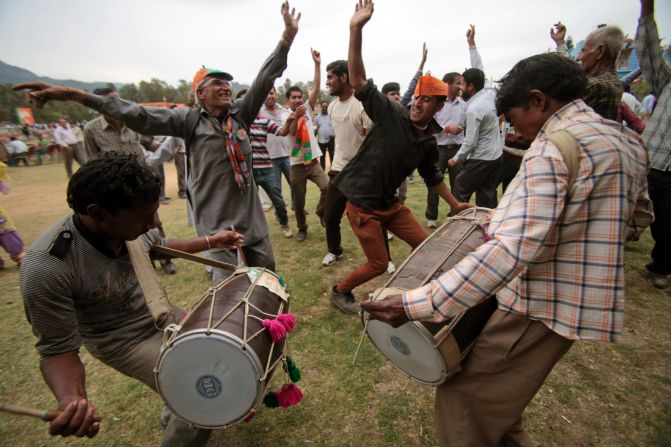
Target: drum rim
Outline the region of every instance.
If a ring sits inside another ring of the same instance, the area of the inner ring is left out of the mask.
[[[154,371],[155,383],[157,391],[161,399],[168,408],[177,416],[191,424],[197,427],[207,429],[219,429],[231,426],[245,419],[258,406],[262,399],[266,388],[265,384],[267,380],[260,380],[264,370],[255,351],[251,349],[242,349],[242,339],[230,333],[217,329],[210,329],[210,335],[218,335],[227,342],[231,341],[235,341],[240,350],[249,358],[257,374],[257,395],[248,411],[241,417],[223,425],[202,425],[191,421],[180,414],[171,406],[163,396],[159,380],[160,367],[165,357],[165,353],[173,348],[177,342],[187,338],[191,338],[195,335],[206,333],[208,329],[193,329],[178,335],[171,341],[170,345],[162,346],[158,358]]]
[[[442,366],[441,378],[437,381],[427,381],[416,378],[402,369],[389,359],[373,339],[369,333],[368,327],[365,326],[365,316],[366,312],[362,312],[362,320],[363,321],[366,334],[373,345],[383,357],[390,364],[407,376],[416,381],[423,384],[436,386],[440,385],[446,381],[448,376],[447,366],[444,358],[440,350],[436,345],[435,337],[418,321],[408,321],[398,328],[410,324],[415,327],[426,341],[430,343],[431,347],[435,350],[443,361]],[[376,323],[387,324],[383,322],[379,321]]]

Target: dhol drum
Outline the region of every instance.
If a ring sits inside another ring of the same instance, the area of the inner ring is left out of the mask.
[[[288,311],[289,296],[282,280],[272,272],[262,269],[245,267],[238,270],[219,285],[208,290],[205,294],[190,310],[180,324],[166,328],[163,346],[155,369],[157,389],[167,406],[179,417],[201,428],[223,428],[245,419],[262,400],[269,381],[276,366],[281,362],[285,341],[273,342],[262,321]]]
[[[444,324],[424,321],[411,321],[397,328],[380,321],[372,320],[365,322],[367,335],[378,350],[398,369],[412,378],[425,384],[440,385],[459,371],[461,362],[468,353],[473,343],[496,307],[495,297],[491,297]],[[380,300],[387,296],[420,287],[449,270],[468,254],[484,243],[486,238],[486,228],[491,210],[486,208],[472,208],[450,218],[411,253],[382,289],[375,290],[372,300]]]

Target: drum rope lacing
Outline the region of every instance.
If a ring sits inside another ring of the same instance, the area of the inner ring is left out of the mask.
[[[247,349],[249,342],[267,330],[265,327],[260,329],[248,337],[247,319],[252,318],[262,323],[262,319],[249,313],[250,307],[261,314],[270,317],[274,317],[275,315],[264,312],[252,303],[249,302],[249,298],[263,275],[268,272],[266,268],[262,268],[249,288],[238,303],[234,306],[223,316],[213,324],[214,301],[216,296],[216,292],[235,279],[236,275],[232,275],[215,287],[210,287],[203,298],[191,306],[186,316],[179,324],[173,323],[167,326],[164,331],[163,342],[164,348],[170,346],[177,334],[192,315],[192,311],[208,299],[211,299],[210,309],[208,317],[208,324],[205,334],[209,335],[233,313],[244,303],[244,314],[242,344],[242,349]],[[273,362],[271,362],[276,344],[273,340],[263,376],[258,381],[263,382],[279,362],[284,360],[284,355],[280,356]],[[284,302],[281,302],[277,313],[282,313],[284,306]],[[289,347],[288,340],[284,339],[285,347],[289,353],[291,352]]]
[[[426,285],[437,271],[441,268],[443,264],[477,228],[481,228],[486,233],[486,228],[489,223],[489,219],[478,219],[476,212],[484,208],[477,207],[473,207],[471,216],[462,216],[460,215],[448,217],[443,225],[437,231],[444,230],[451,222],[458,221],[469,221],[471,225],[447,253],[441,257],[440,261],[437,265],[420,283],[419,287]],[[387,288],[403,269],[414,257],[410,255],[396,270],[389,280],[384,284],[370,300],[375,302],[385,288]],[[366,320],[355,354],[352,365],[355,363],[367,331],[369,320]],[[432,240],[428,236],[422,243],[413,250],[413,253],[423,247]],[[435,347],[441,344],[449,334],[446,332],[436,343]]]

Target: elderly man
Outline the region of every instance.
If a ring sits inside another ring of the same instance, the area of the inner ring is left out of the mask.
[[[657,27],[654,18],[654,0],[641,0],[641,13],[636,38],[636,47],[638,59],[644,76],[652,90],[659,93],[659,100],[642,135],[642,139],[646,143],[650,157],[650,170],[648,176],[649,188],[656,218],[650,228],[655,245],[651,254],[652,261],[646,266],[651,284],[658,288],[667,288],[669,284],[668,276],[671,272],[671,235],[669,231],[671,224],[671,67],[665,62],[660,48]]]
[[[346,211],[352,230],[357,237],[368,261],[356,269],[331,289],[331,302],[344,313],[357,314],[359,307],[352,293],[354,288],[385,272],[389,258],[385,243],[385,233],[387,229],[414,248],[429,236],[408,208],[400,204],[396,195],[396,190],[404,179],[417,168],[428,187],[432,187],[455,211],[465,209],[470,204],[459,203],[449,190],[437,165],[438,157],[435,134],[442,130],[433,117],[442,107],[447,94],[447,85],[435,78],[428,76],[420,77],[412,107],[409,111],[377,90],[372,80],[367,80],[362,55],[362,30],[373,14],[373,1],[365,0],[358,3],[350,22],[350,34],[348,60],[350,83],[354,89],[356,99],[361,101],[365,112],[374,124],[370,132],[355,155],[333,180],[333,185],[347,198]]]
[[[579,54],[576,59],[580,63],[588,78],[587,92],[584,100],[593,110],[605,118],[615,121],[618,117],[618,108],[622,97],[623,89],[616,73],[615,66],[620,52],[624,46],[625,38],[624,34],[620,28],[612,25],[598,27],[588,35]],[[557,52],[570,56],[565,42],[566,28],[560,21],[551,30],[551,37],[557,45]]]
[[[264,63],[246,95],[237,101],[231,101],[231,75],[223,71],[203,68],[195,74],[193,85],[200,107],[192,109],[177,108],[173,109],[145,107],[114,97],[92,95],[79,90],[40,83],[18,85],[13,89],[30,89],[29,99],[39,107],[51,100],[73,100],[115,118],[140,134],[177,136],[185,139],[188,162],[188,190],[198,235],[206,236],[231,227],[245,235],[244,255],[249,265],[275,270],[275,261],[266,222],[252,174],[252,151],[249,138],[249,129],[274,82],[284,71],[290,47],[297,32],[300,16],[284,1],[281,10],[285,26],[282,38],[271,55]],[[211,258],[230,263],[236,263],[236,253],[229,250],[209,247]],[[231,273],[217,268],[213,275],[213,282],[217,284]]]
[[[576,339],[615,341],[622,334],[624,317],[624,241],[639,234],[653,219],[647,191],[647,154],[637,135],[598,115],[582,101],[588,81],[578,64],[558,54],[542,54],[520,61],[504,78],[497,99],[497,111],[505,113],[526,140],[534,140],[517,174],[492,216],[488,232],[491,240],[464,258],[457,265],[426,286],[376,302],[361,304],[372,317],[399,326],[409,320],[431,319],[437,323],[449,320],[494,294],[499,306],[487,323],[458,374],[435,390],[435,428],[441,446],[534,445],[523,428],[521,414],[550,372]],[[563,153],[576,155],[577,161],[569,171]],[[560,131],[569,143],[556,143]]]

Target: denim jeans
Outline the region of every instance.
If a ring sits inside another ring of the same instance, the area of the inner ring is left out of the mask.
[[[288,216],[284,200],[281,191],[280,183],[272,167],[269,168],[253,169],[254,180],[257,185],[265,190],[271,201],[274,207],[276,217],[280,225],[283,226],[288,224]]]
[[[285,178],[290,187],[291,188],[291,179],[290,172],[291,174],[290,160],[290,156],[285,156],[287,157],[282,157],[271,159],[273,165],[273,169],[278,180],[281,188],[282,188],[282,174]],[[294,207],[294,202],[295,202],[293,190],[292,188],[291,191],[291,204],[292,210]]]

